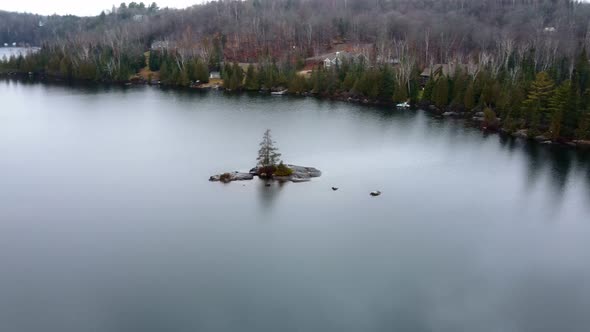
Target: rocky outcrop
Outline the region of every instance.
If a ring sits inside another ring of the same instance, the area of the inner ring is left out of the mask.
[[[219,182],[228,183],[234,181],[241,181],[252,180],[254,177],[254,175],[250,173],[233,172],[231,173],[223,173],[218,175],[210,176],[209,181],[215,182]]]
[[[310,180],[313,178],[321,176],[321,171],[313,167],[307,167],[287,164],[286,166],[294,172],[288,176],[273,176],[273,180],[288,182],[286,181],[297,182],[305,182]],[[261,176],[258,172],[258,168],[253,168],[247,173],[234,172],[232,173],[225,173],[217,175],[211,176],[209,180],[215,182],[221,182],[228,183],[234,181],[252,180],[256,176]]]
[[[291,176],[295,176],[301,178],[309,178],[320,177],[322,173],[321,172],[321,171],[315,168],[311,167],[307,167],[292,165],[285,165],[294,171],[293,175]]]

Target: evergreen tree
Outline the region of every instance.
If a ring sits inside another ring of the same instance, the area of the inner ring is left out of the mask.
[[[579,90],[578,92],[581,96],[586,90],[586,89],[590,88],[590,66],[585,48],[583,47],[581,52],[576,61],[574,69],[576,73],[576,83]],[[585,108],[586,104],[581,106]]]
[[[188,74],[186,68],[181,68],[183,69],[179,69],[177,78],[176,83],[177,85],[182,86],[188,86],[190,82]]]
[[[249,91],[257,91],[261,88],[257,79],[254,67],[251,63],[247,69],[245,81],[245,89]]]
[[[581,114],[579,123],[577,128],[575,132],[575,138],[585,140],[590,139],[590,111],[588,110],[587,110]]]
[[[264,134],[262,142],[260,144],[260,148],[258,154],[257,162],[259,167],[273,167],[277,165],[279,161],[281,155],[278,150],[275,146],[275,142],[272,138],[270,129],[267,129]]]
[[[475,102],[474,89],[473,82],[469,82],[465,91],[463,98],[463,104],[466,110],[471,110],[475,108]]]
[[[152,50],[149,54],[149,69],[152,71],[156,71],[160,70],[161,56],[162,58],[161,52],[153,51]]]
[[[465,74],[459,69],[457,69],[453,77],[454,77],[450,95],[451,95],[451,104],[455,106],[465,106],[464,103],[466,89],[469,84],[469,77]]]
[[[433,101],[435,105],[439,108],[443,108],[448,105],[449,87],[448,81],[447,77],[443,76],[437,79],[435,85],[433,92]]]
[[[418,102],[420,88],[419,83],[420,85],[420,72],[417,67],[416,65],[411,73],[411,77],[408,89],[408,96],[410,100],[410,102],[414,104]]]
[[[379,88],[379,99],[386,101],[390,101],[393,99],[395,84],[393,73],[390,67],[386,65],[382,69],[380,74],[381,78],[381,82]],[[406,93],[406,97],[404,100],[408,98]]]
[[[535,131],[540,130],[543,125],[547,123],[551,113],[550,110],[549,104],[554,88],[554,84],[546,72],[541,72],[536,75],[536,79],[532,83],[525,101],[524,102],[524,109],[529,126]]]
[[[428,80],[424,88],[423,94],[422,96],[422,100],[430,102],[433,100],[433,93],[435,85],[435,80],[431,78],[431,79]]]
[[[483,111],[484,115],[484,121],[483,123],[486,128],[494,130],[498,127],[498,120],[496,115],[494,111],[489,107],[485,107]]]
[[[406,102],[408,99],[408,95],[406,86],[402,85],[403,86],[400,86],[399,85],[395,87],[393,97],[393,101],[396,103]]]
[[[289,88],[288,89],[290,93],[300,94],[306,91],[306,82],[305,78],[298,74],[294,74],[289,84]]]
[[[231,89],[231,81],[233,74],[232,66],[228,65],[230,64],[225,63],[223,67],[223,69],[221,75],[223,82],[223,87],[226,89]]]
[[[558,139],[564,131],[568,136],[572,134],[574,128],[568,128],[565,119],[571,115],[569,114],[575,111],[572,108],[570,96],[571,92],[571,81],[568,80],[563,82],[555,91],[550,100],[550,110],[551,114],[550,121],[549,134],[552,139]]]
[[[195,78],[201,83],[208,83],[209,81],[209,69],[206,64],[202,61],[201,60],[197,60],[195,70]]]
[[[354,86],[356,79],[355,73],[351,71],[347,72],[342,84],[342,89],[347,92],[351,90]]]

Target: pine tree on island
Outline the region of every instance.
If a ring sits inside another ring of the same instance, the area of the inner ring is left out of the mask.
[[[276,142],[272,139],[271,130],[267,129],[264,134],[262,142],[260,144],[257,161],[258,173],[261,178],[269,178],[274,175],[279,176],[288,176],[292,174],[292,170],[283,164],[280,160],[281,155],[278,151],[278,149],[275,145]]]

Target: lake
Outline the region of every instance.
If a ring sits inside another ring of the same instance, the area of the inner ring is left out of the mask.
[[[590,156],[586,153],[485,134],[458,121],[437,119],[421,111],[399,111],[305,98],[169,90],[152,87],[76,87],[0,79],[0,331],[56,331],[65,332],[194,331],[589,331],[590,319]],[[225,185],[208,181],[209,176],[223,171],[248,170],[254,165],[262,133],[269,127],[286,162],[320,168],[324,175],[307,183],[274,184],[268,188],[259,180]],[[379,198],[368,195],[374,189],[384,192]]]

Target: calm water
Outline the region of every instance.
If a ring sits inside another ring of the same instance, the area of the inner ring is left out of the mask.
[[[421,112],[397,112],[318,100],[173,91],[145,87],[111,88],[53,86],[1,80],[0,89],[0,331],[120,332],[135,331],[450,331],[589,331],[590,327],[590,164],[588,156],[569,150],[543,147],[483,134],[453,121],[437,120]],[[210,174],[227,170],[246,170],[253,166],[262,132],[270,127],[286,162],[319,167],[325,174],[312,182],[266,188],[258,181],[225,185],[207,182]],[[372,199],[368,192],[381,189],[383,196]]]

